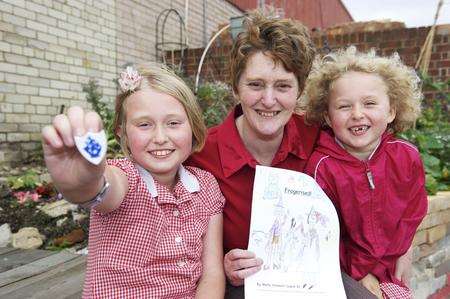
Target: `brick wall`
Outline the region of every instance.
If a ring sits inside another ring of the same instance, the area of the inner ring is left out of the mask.
[[[36,1],[14,0],[1,0],[0,5],[0,146],[0,161],[21,161],[29,151],[39,147],[40,131],[43,126],[50,123],[53,115],[57,114],[61,106],[84,105],[85,95],[82,91],[82,84],[86,83],[90,77],[98,78],[104,93],[109,96],[115,94],[115,87],[111,79],[111,73],[116,71],[115,60],[110,58],[115,56],[115,18],[114,1],[54,1],[48,0]]]
[[[447,282],[447,276],[450,275],[450,192],[442,192],[435,196],[429,196],[429,203],[427,215],[419,227],[413,242],[413,275],[411,285],[414,294],[414,298],[420,299],[424,299],[442,289],[446,290],[446,295],[440,298],[448,298],[450,295],[450,289],[446,288]]]
[[[117,65],[122,65],[128,62],[154,61],[156,53],[155,44],[162,41],[161,37],[164,35],[164,42],[180,43],[180,32],[178,19],[176,15],[172,13],[168,14],[164,32],[162,32],[163,18],[160,19],[159,28],[159,37],[157,42],[156,37],[156,24],[158,15],[165,9],[173,8],[177,10],[182,17],[184,17],[184,1],[175,1],[170,5],[169,1],[147,0],[137,0],[133,1],[133,6],[130,10],[130,0],[117,0],[116,14],[118,18],[117,21],[118,46],[117,51]],[[242,14],[237,8],[230,4],[220,0],[197,0],[189,2],[187,29],[188,38],[187,42],[190,48],[196,48],[203,47],[209,40],[213,31],[217,30],[219,24],[228,23],[230,16],[234,16]],[[166,44],[168,50],[172,50],[172,44]],[[171,56],[169,52],[167,57],[171,62]]]
[[[414,67],[420,53],[421,48],[429,31],[430,27],[421,27],[419,28],[402,28],[372,32],[335,33],[319,32],[313,32],[313,39],[316,46],[323,52],[325,46],[332,49],[354,45],[360,50],[365,51],[375,47],[380,55],[389,55],[394,52],[398,52],[405,63]],[[433,79],[444,81],[450,79],[450,44],[449,40],[450,30],[450,25],[441,25],[437,27],[433,43],[429,72]],[[212,80],[216,79],[228,82],[228,56],[231,46],[230,38],[224,35],[222,39],[209,51],[202,68],[201,80]],[[197,49],[195,52],[193,49],[185,59],[186,66],[185,69],[188,75],[195,76],[198,65],[203,49]],[[428,96],[433,96],[430,92]]]
[[[327,46],[332,49],[354,45],[360,50],[366,51],[372,48],[377,49],[377,53],[381,55],[390,55],[396,51],[401,57],[403,62],[408,65],[414,67],[419,57],[421,48],[431,27],[420,27],[418,28],[401,28],[376,32],[359,32],[336,34],[318,33],[314,35],[314,42],[320,50]],[[450,32],[450,24],[437,26],[434,38],[428,73],[434,80],[443,81],[450,79],[450,44],[449,40]],[[426,98],[429,99],[433,97],[433,93],[427,91]]]
[[[41,128],[50,123],[53,116],[58,113],[62,106],[86,105],[85,95],[81,88],[91,77],[97,80],[106,101],[112,102],[116,92],[116,86],[113,80],[124,63],[131,62],[155,61],[155,25],[157,15],[165,9],[172,7],[184,17],[184,1],[130,0],[0,0],[0,163],[19,164],[33,151],[39,147]],[[220,23],[227,22],[230,16],[241,14],[234,6],[219,0],[190,0],[188,29],[190,47],[202,47],[204,34],[207,40]],[[178,38],[172,18],[168,18],[166,40],[170,41]],[[203,34],[203,15],[207,26]],[[203,2],[207,4],[204,12]]]

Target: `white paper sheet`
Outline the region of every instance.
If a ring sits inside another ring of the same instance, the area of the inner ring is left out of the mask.
[[[248,249],[264,260],[263,269],[245,280],[245,299],[284,298],[346,298],[341,276],[339,261],[339,223],[336,211],[332,203],[315,181],[307,175],[299,172],[276,168],[257,166],[254,185],[249,245]]]

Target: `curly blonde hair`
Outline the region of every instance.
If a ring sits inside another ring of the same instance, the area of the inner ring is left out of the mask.
[[[204,145],[206,137],[206,127],[203,121],[201,110],[194,94],[184,81],[171,70],[162,64],[156,63],[149,63],[141,65],[137,68],[139,75],[143,77],[138,87],[133,91],[127,91],[119,93],[116,98],[115,107],[115,113],[113,127],[115,134],[116,140],[120,143],[122,150],[127,157],[131,157],[128,145],[128,140],[126,130],[126,106],[127,100],[132,93],[145,88],[151,88],[159,92],[172,96],[180,102],[186,111],[187,117],[192,130],[193,143],[192,152],[197,152],[201,150]]]
[[[281,62],[285,69],[289,72],[293,72],[298,81],[299,89],[299,94],[303,90],[306,79],[311,69],[315,53],[315,47],[310,37],[308,29],[299,22],[289,19],[282,19],[263,15],[261,11],[255,10],[244,20],[245,31],[240,33],[231,51],[230,64],[230,70],[231,84],[234,92],[237,93],[237,89],[240,77],[244,71],[248,60],[255,53],[260,52],[272,58],[274,62]]]
[[[322,125],[326,124],[324,116],[328,109],[328,97],[334,82],[346,73],[351,71],[375,74],[381,77],[387,88],[387,94],[389,98],[391,107],[395,109],[396,115],[394,121],[389,125],[389,129],[395,133],[404,131],[411,127],[420,115],[421,109],[421,103],[423,96],[419,87],[420,80],[414,70],[401,62],[399,55],[395,53],[389,57],[378,57],[373,49],[367,53],[359,52],[352,46],[348,48],[336,51],[314,61],[311,73],[307,80],[305,90],[302,96],[299,110],[305,110],[307,122]]]

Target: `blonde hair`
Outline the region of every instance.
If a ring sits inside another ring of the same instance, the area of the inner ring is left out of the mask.
[[[206,134],[206,127],[202,118],[201,110],[192,91],[181,78],[180,78],[171,70],[162,64],[154,63],[139,65],[137,71],[143,78],[137,88],[133,91],[122,92],[117,95],[115,105],[115,114],[113,126],[115,134],[116,140],[120,143],[122,150],[126,156],[130,157],[130,153],[128,145],[128,139],[126,133],[126,101],[132,93],[140,90],[144,88],[151,88],[159,92],[172,96],[180,102],[186,111],[187,117],[192,130],[193,138],[193,143],[192,152],[197,152],[201,150],[205,142]],[[120,130],[121,134],[117,134]]]
[[[259,10],[251,12],[244,22],[246,29],[244,32],[240,33],[231,51],[230,64],[230,77],[233,90],[236,94],[240,76],[244,72],[248,59],[255,53],[260,52],[272,58],[274,62],[281,62],[286,70],[295,74],[299,85],[299,94],[303,90],[305,82],[311,68],[315,53],[315,47],[310,37],[308,29],[299,22],[289,19],[283,19],[264,16]]]
[[[391,107],[395,109],[396,115],[394,121],[389,125],[389,129],[395,133],[404,131],[411,127],[420,115],[421,109],[421,101],[423,97],[419,87],[420,80],[414,70],[401,62],[399,55],[395,53],[389,57],[378,57],[373,49],[367,53],[358,52],[355,47],[351,46],[345,50],[342,49],[315,60],[310,75],[307,80],[305,90],[301,100],[301,106],[306,112],[306,121],[321,125],[325,124],[324,114],[328,109],[328,96],[334,82],[346,73],[351,71],[375,74],[381,77],[387,88],[387,94],[389,98]]]

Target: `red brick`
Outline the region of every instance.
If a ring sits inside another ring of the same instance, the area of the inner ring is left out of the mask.
[[[450,67],[450,60],[444,60],[442,61],[437,61],[437,67]]]
[[[435,35],[433,40],[433,44],[439,44],[441,42],[442,38],[442,36],[440,35]]]
[[[437,76],[439,75],[439,71],[436,69],[429,69],[428,74],[431,76]]]
[[[440,45],[436,46],[436,51],[439,52],[445,52],[450,51],[450,44],[445,44],[447,45]]]
[[[432,53],[430,59],[433,60],[440,60],[441,58],[441,53]]]

